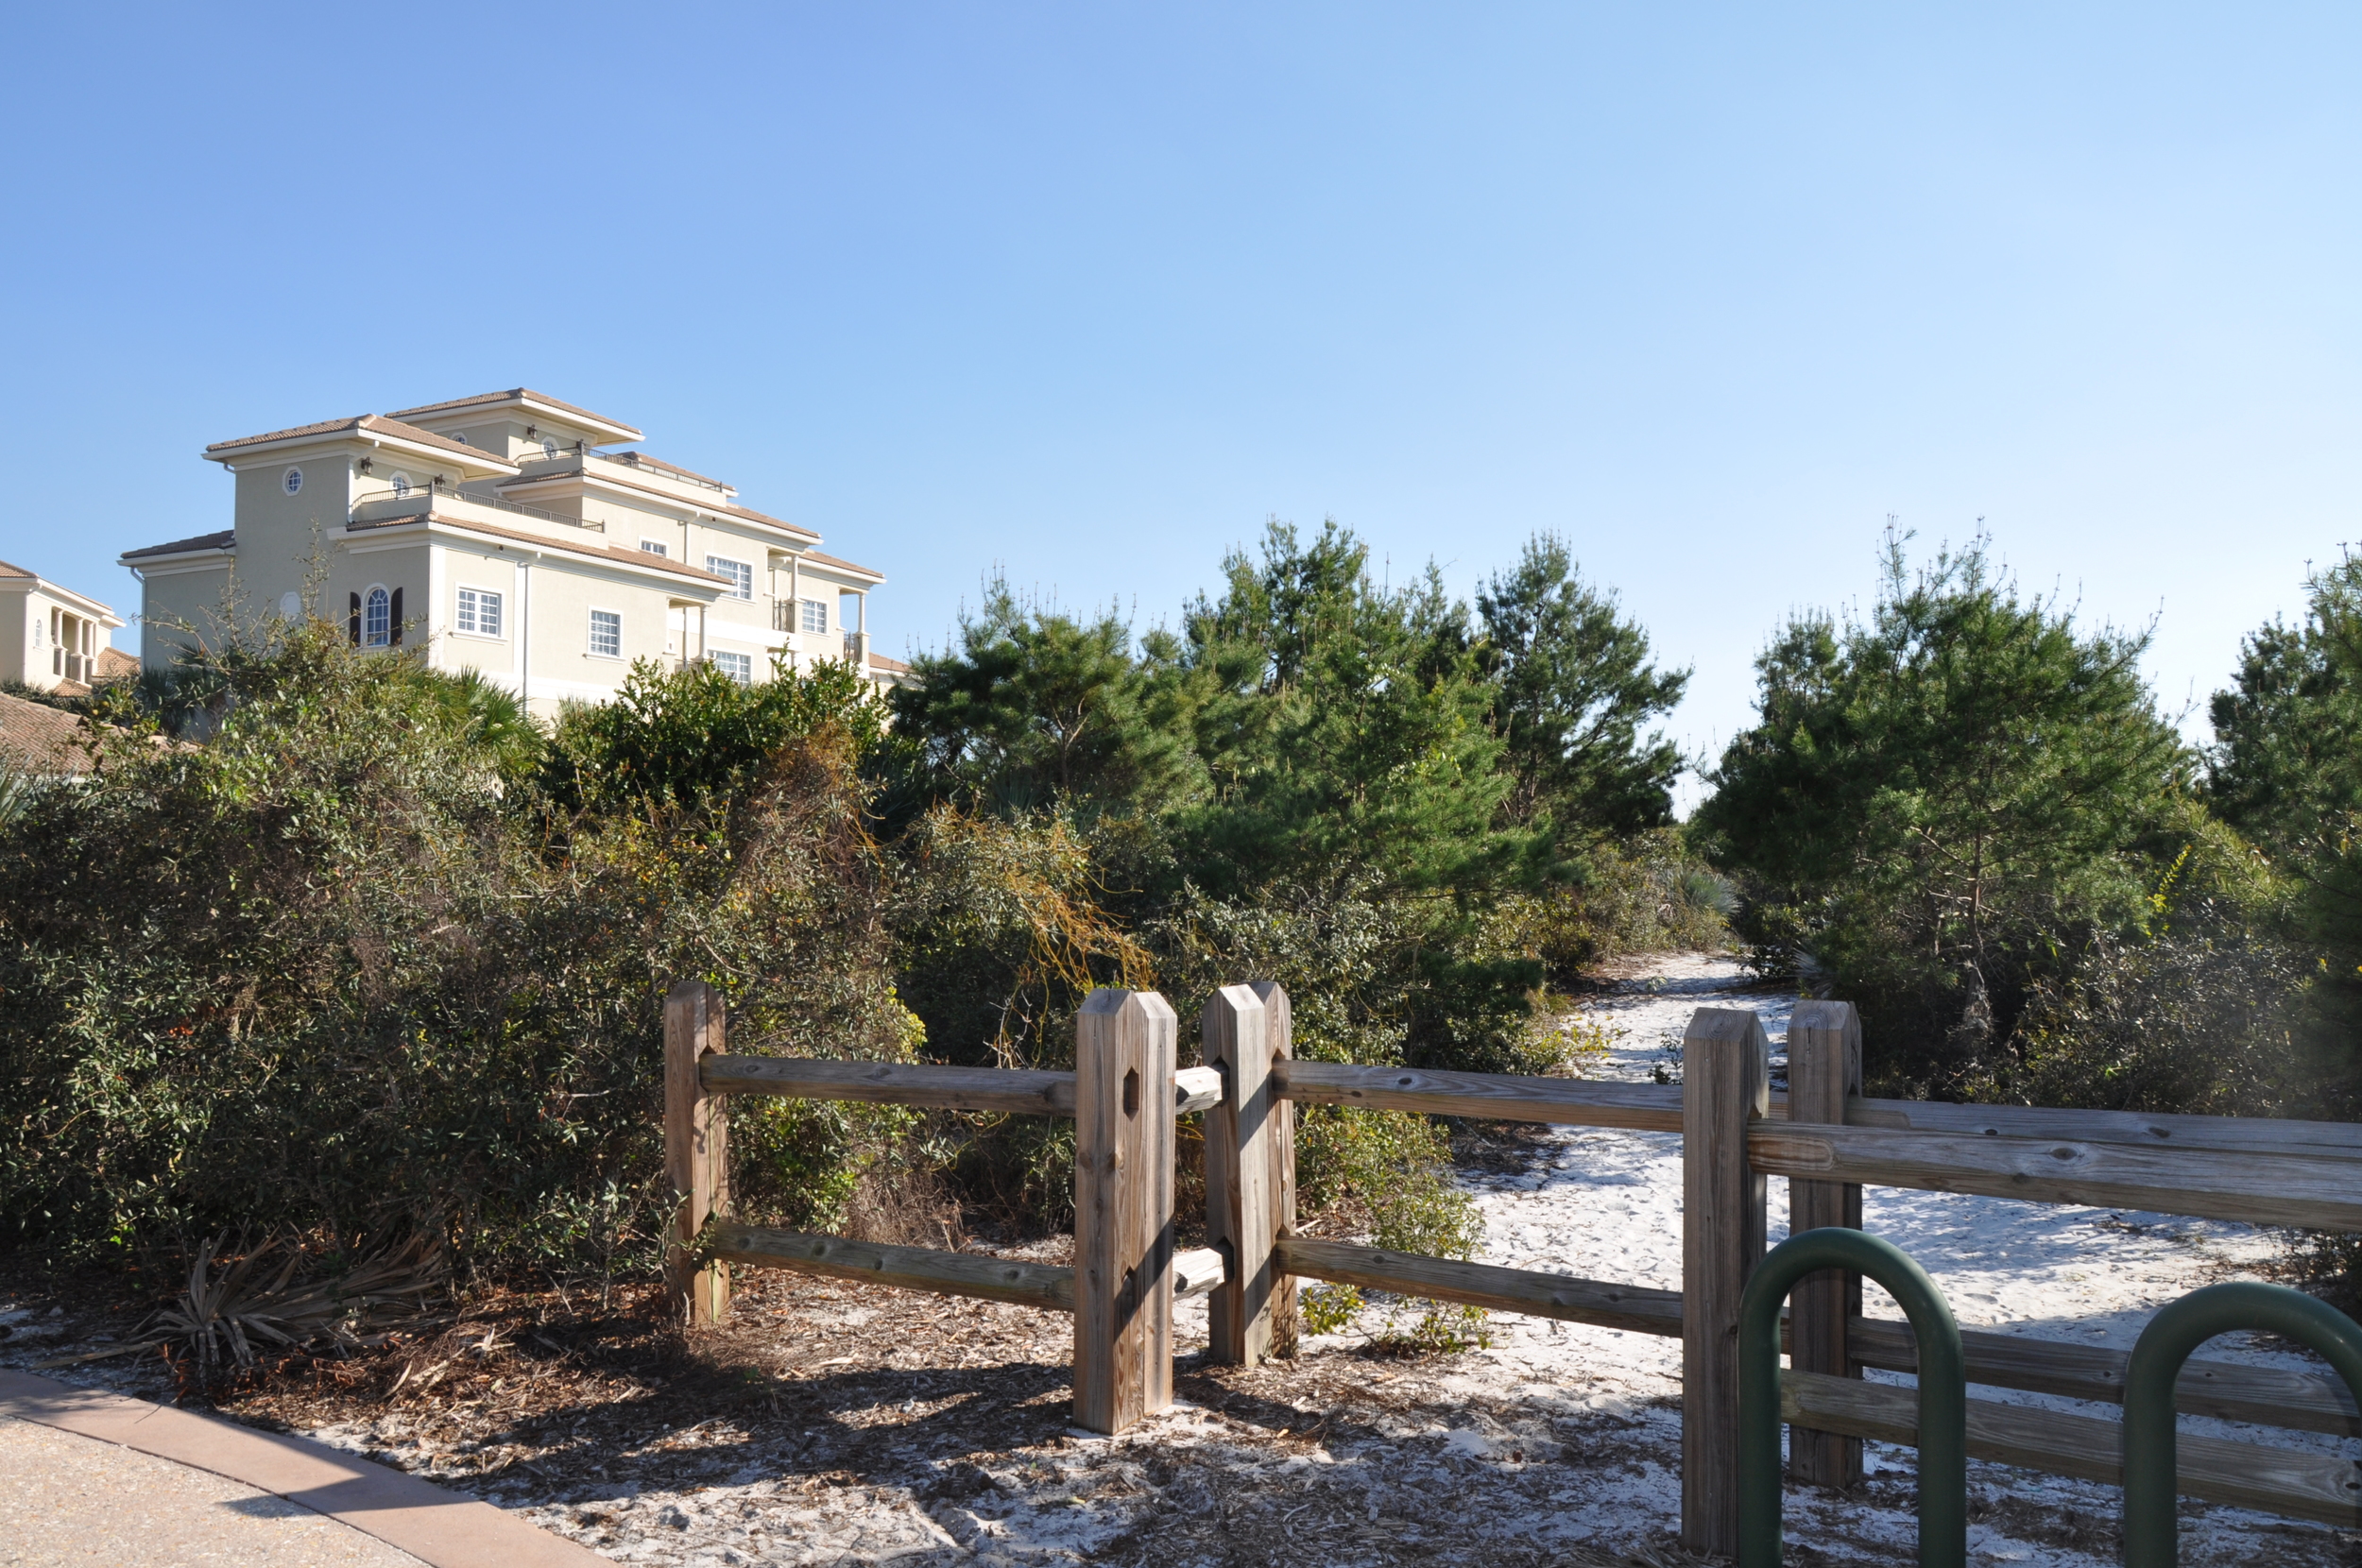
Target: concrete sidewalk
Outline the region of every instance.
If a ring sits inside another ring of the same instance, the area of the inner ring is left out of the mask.
[[[257,1431],[191,1412],[0,1369],[0,1568],[118,1564],[129,1568],[592,1568],[608,1559],[518,1520],[493,1507],[306,1440]]]

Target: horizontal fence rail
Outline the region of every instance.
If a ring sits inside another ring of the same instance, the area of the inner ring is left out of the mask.
[[[1682,1131],[1682,1085],[1674,1084],[1441,1071],[1291,1060],[1274,1069],[1281,1098],[1300,1102],[1392,1109],[1431,1115],[1677,1133]],[[1852,1095],[1845,1099],[1845,1125],[1871,1129],[2101,1143],[2153,1149],[2253,1152],[2362,1161],[2362,1124],[2205,1116],[1882,1099]],[[1788,1119],[1787,1096],[1771,1095],[1769,1119]]]
[[[1077,1076],[1075,1072],[967,1067],[803,1058],[709,1055],[699,1065],[700,1081],[706,1092],[899,1104],[989,1113],[1043,1115],[1070,1117],[1075,1115]],[[1220,1073],[1210,1068],[1189,1068],[1173,1073],[1173,1115],[1202,1111],[1221,1101],[1223,1084]]]
[[[1669,1337],[1682,1332],[1682,1292],[1392,1252],[1327,1240],[1287,1236],[1275,1245],[1286,1271],[1302,1277],[1480,1306],[1487,1309]],[[2179,1406],[2184,1413],[2340,1435],[2362,1436],[2362,1419],[2341,1381],[2332,1376],[2193,1358],[2176,1385]],[[1970,1329],[1961,1331],[1971,1383],[2110,1404],[2121,1403],[2127,1355],[2103,1347]],[[1900,1321],[1856,1318],[1849,1323],[1848,1348],[1862,1366],[1906,1373],[1917,1372],[1916,1349],[1909,1326]]]
[[[1074,1306],[1072,1268],[919,1247],[850,1241],[841,1237],[723,1222],[715,1227],[711,1240],[712,1255],[734,1263],[783,1269],[803,1273],[1016,1304],[1071,1313]]]
[[[1299,1276],[1510,1312],[1669,1337],[1681,1334],[1681,1292],[1608,1283],[1536,1271],[1410,1254],[1311,1238],[1281,1237],[1275,1243],[1275,1253],[1285,1270]]]
[[[2362,1160],[2362,1124],[2268,1118],[2232,1117],[1863,1099],[1856,1095],[1846,1100],[1845,1124],[1895,1130],[2110,1143],[2163,1150],[2177,1149],[2272,1153]],[[1774,1116],[1785,1115],[1778,1097],[1774,1097]]]
[[[1757,1124],[1747,1133],[1748,1163],[1756,1172],[1819,1180],[2165,1213],[2251,1223],[2351,1232],[2362,1230],[2362,1170],[2343,1158],[2195,1149],[2166,1149],[1960,1133],[1901,1132],[1875,1128]]]
[[[835,1236],[720,1221],[710,1234],[710,1255],[745,1266],[776,1268],[807,1274],[1002,1302],[1068,1313],[1074,1311],[1073,1268],[991,1255],[893,1244],[857,1242]],[[1195,1249],[1174,1254],[1174,1297],[1192,1297],[1216,1288],[1225,1279],[1222,1253],[1211,1249]]]
[[[2178,1407],[2182,1413],[2338,1435],[2362,1436],[2362,1420],[2341,1378],[2238,1363],[2193,1359],[2186,1363],[2176,1387]],[[2129,1355],[2113,1349],[1978,1330],[1962,1330],[1970,1383],[2120,1405]],[[1858,1365],[1900,1372],[1917,1372],[1916,1347],[1908,1324],[1894,1321],[1856,1318],[1849,1323],[1848,1350]]]
[[[1275,1065],[1273,1074],[1280,1098],[1294,1101],[1390,1109],[1431,1115],[1617,1128],[1632,1131],[1680,1132],[1682,1090],[1678,1085],[1425,1070],[1292,1060]]]
[[[2183,1434],[2179,1440],[2179,1491],[2206,1500],[2309,1519],[2350,1529],[2362,1526],[2362,1469],[2342,1457]],[[2121,1482],[2122,1426],[2118,1422],[1973,1399],[1968,1406],[1968,1449],[1973,1457],[2113,1484]],[[1913,1389],[1793,1371],[1781,1374],[1783,1419],[1794,1424],[1906,1445],[1916,1442],[1917,1398]]]

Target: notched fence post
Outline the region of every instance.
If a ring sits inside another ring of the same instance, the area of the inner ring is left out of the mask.
[[[1769,1045],[1758,1016],[1752,1011],[1706,1008],[1693,1014],[1683,1045],[1683,1445],[1682,1544],[1693,1551],[1728,1556],[1738,1550],[1738,1333],[1740,1299],[1748,1277],[1765,1253],[1765,1178],[1749,1168],[1747,1126],[1769,1113]]]
[[[1175,1145],[1172,1085],[1176,1061],[1176,1016],[1156,993],[1103,988],[1087,999],[1077,1024],[1074,1356],[1075,1422],[1086,1430],[1113,1434],[1172,1404],[1172,1188]]]
[[[704,981],[687,980],[673,985],[664,1004],[666,1170],[677,1202],[667,1251],[667,1279],[676,1303],[690,1323],[713,1324],[727,1316],[730,1291],[727,1263],[715,1260],[700,1266],[694,1246],[709,1219],[727,1207],[727,1124],[724,1098],[706,1092],[699,1074],[700,1058],[725,1050],[725,1008],[719,991]]]
[[[1860,1094],[1862,1036],[1857,1010],[1848,1002],[1809,1000],[1797,1003],[1788,1035],[1789,1120],[1793,1123],[1843,1125],[1847,1096]],[[1859,1273],[1829,1271],[1808,1275],[1790,1295],[1790,1365],[1797,1371],[1859,1379],[1862,1368],[1848,1356],[1848,1321],[1862,1314],[1862,1282]],[[1862,1480],[1861,1440],[1791,1425],[1789,1437],[1789,1474],[1799,1482],[1836,1488],[1851,1487]],[[1823,1228],[1861,1229],[1860,1185],[1790,1179],[1790,1231],[1793,1236]]]
[[[1250,1366],[1294,1350],[1294,1280],[1280,1268],[1275,1245],[1293,1229],[1292,1106],[1277,1095],[1272,1066],[1289,1054],[1289,1009],[1285,990],[1269,981],[1222,988],[1201,1013],[1201,1057],[1224,1074],[1224,1099],[1207,1113],[1206,1130],[1208,1240],[1224,1254],[1225,1279],[1209,1296],[1209,1348],[1218,1362]]]

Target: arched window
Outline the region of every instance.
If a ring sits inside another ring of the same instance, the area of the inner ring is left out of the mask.
[[[369,647],[385,647],[389,645],[391,630],[390,601],[387,590],[382,587],[372,587],[368,592],[365,602],[363,634],[364,645]]]
[[[391,477],[391,486],[393,493],[397,499],[406,498],[412,488],[412,482],[405,472],[396,471]]]

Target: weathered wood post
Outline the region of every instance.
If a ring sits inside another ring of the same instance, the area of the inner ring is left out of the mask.
[[[699,1077],[700,1058],[725,1050],[726,1010],[719,992],[705,981],[684,980],[672,987],[664,1003],[666,1170],[678,1200],[667,1256],[667,1277],[676,1301],[690,1323],[716,1323],[727,1314],[729,1299],[728,1265],[719,1260],[699,1268],[693,1247],[709,1218],[727,1205],[727,1124],[724,1097],[707,1093]]]
[[[1807,1000],[1797,1003],[1788,1035],[1789,1120],[1800,1123],[1843,1124],[1846,1096],[1860,1092],[1862,1037],[1857,1014],[1850,1002]],[[1791,1366],[1800,1371],[1859,1378],[1862,1369],[1847,1355],[1847,1324],[1861,1312],[1862,1284],[1858,1274],[1832,1270],[1807,1276],[1790,1294]],[[1860,1439],[1792,1426],[1789,1433],[1790,1474],[1799,1482],[1843,1488],[1862,1480]],[[1820,1227],[1861,1227],[1861,1186],[1790,1178],[1790,1234]]]
[[[1156,993],[1102,988],[1086,1000],[1077,1031],[1074,1421],[1086,1430],[1113,1434],[1172,1404],[1172,1182],[1175,1147],[1172,1079],[1176,1062],[1176,1015]]]
[[[1769,1112],[1769,1042],[1753,1011],[1703,1008],[1694,1014],[1684,1039],[1683,1412],[1682,1543],[1691,1551],[1732,1556],[1738,1547],[1737,1334],[1739,1299],[1750,1272],[1765,1253],[1765,1178],[1750,1169],[1746,1146],[1747,1126]]]
[[[1217,1361],[1248,1366],[1294,1351],[1295,1280],[1279,1269],[1274,1246],[1293,1225],[1292,1104],[1277,1097],[1272,1066],[1290,1053],[1290,1010],[1285,991],[1274,982],[1223,987],[1200,1014],[1203,1063],[1223,1072],[1224,1098],[1206,1117],[1208,1238],[1224,1254],[1225,1281],[1209,1295],[1210,1349]]]

